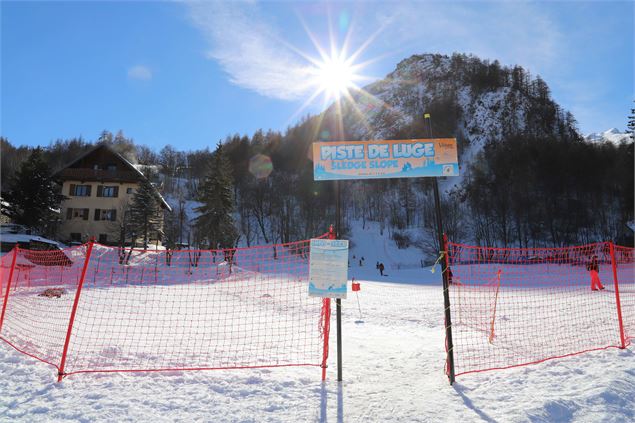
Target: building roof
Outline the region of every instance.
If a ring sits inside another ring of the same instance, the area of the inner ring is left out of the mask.
[[[67,180],[71,179],[88,180],[105,180],[121,182],[135,182],[148,179],[142,172],[119,153],[106,143],[99,143],[89,150],[55,172],[52,176]],[[85,168],[72,168],[80,161],[94,154],[100,150],[104,150],[118,159],[124,166],[128,170],[114,173],[104,170]],[[172,211],[171,207],[159,192],[151,183],[161,203],[161,206],[169,211]]]

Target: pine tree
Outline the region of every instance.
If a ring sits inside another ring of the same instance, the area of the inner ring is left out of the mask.
[[[59,205],[63,196],[59,193],[59,188],[51,176],[51,171],[44,159],[42,149],[37,147],[22,164],[12,180],[11,188],[6,199],[9,204],[8,212],[15,222],[49,235],[54,231],[55,224],[59,218]]]
[[[223,151],[223,147],[220,143],[213,155],[212,163],[204,180],[199,189],[199,201],[204,204],[194,210],[199,214],[195,222],[198,238],[203,245],[211,249],[234,247],[238,237],[232,214],[234,210],[233,182],[230,164]]]
[[[154,187],[148,179],[143,179],[140,183],[138,188],[134,193],[130,210],[131,212],[131,228],[137,235],[143,235],[144,247],[146,249],[152,232],[158,234],[161,228],[162,219],[161,214],[160,202]],[[137,238],[133,235],[133,242]]]

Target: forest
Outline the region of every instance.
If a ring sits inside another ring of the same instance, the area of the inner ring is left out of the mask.
[[[366,117],[389,139],[424,138],[428,135],[420,119],[391,119],[390,112],[415,115],[428,110],[435,118],[435,136],[458,138],[462,179],[456,184],[441,180],[444,227],[451,240],[491,246],[553,247],[611,239],[632,244],[632,233],[625,224],[634,218],[633,140],[617,145],[607,142],[588,142],[578,133],[574,117],[560,108],[551,98],[545,82],[518,67],[508,68],[465,55],[441,56],[438,75],[433,72],[422,83],[430,95],[417,101],[410,91],[386,91],[385,80],[368,88],[369,92],[395,106]],[[230,215],[235,234],[221,245],[286,242],[322,234],[334,219],[334,194],[332,182],[314,182],[310,146],[315,141],[370,139],[377,133],[358,131],[360,118],[346,104],[339,119],[332,107],[318,115],[305,117],[284,131],[260,130],[251,135],[231,135],[222,140],[210,140],[209,148],[184,151],[168,145],[157,151],[126,137],[123,132],[103,131],[96,140],[58,139],[42,149],[42,156],[52,173],[99,141],[110,144],[132,163],[141,164],[172,205],[174,211],[165,216],[165,245],[187,242],[193,245],[208,245],[211,241],[193,212],[214,195],[208,181],[212,173],[230,188],[224,211]],[[430,179],[423,178],[341,182],[344,236],[352,219],[377,222],[399,246],[415,245],[428,253],[435,251],[435,224]],[[479,95],[504,92],[496,106],[503,114],[520,107],[526,112],[503,119],[493,136],[467,118],[469,107],[478,107]],[[2,137],[1,179],[3,198],[14,189],[16,172],[32,151],[32,147],[16,146]],[[401,63],[386,81],[411,71],[422,60],[434,67],[437,55],[416,56]],[[468,87],[472,100],[467,102],[461,99],[461,87]],[[430,91],[430,86],[442,86],[443,96]]]

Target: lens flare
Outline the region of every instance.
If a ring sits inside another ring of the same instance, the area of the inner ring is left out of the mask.
[[[273,165],[271,160],[269,156],[261,154],[257,154],[250,159],[249,166],[249,172],[253,174],[257,179],[262,179],[266,178],[270,175],[273,170]]]
[[[306,75],[305,88],[310,94],[289,119],[289,123],[301,115],[303,111],[312,106],[316,99],[322,98],[322,110],[326,110],[332,106],[337,110],[336,114],[339,121],[336,126],[340,129],[343,125],[342,118],[342,111],[345,107],[360,118],[364,126],[371,132],[370,125],[365,116],[365,111],[359,107],[370,101],[378,105],[372,104],[366,107],[372,109],[378,106],[390,108],[380,99],[376,98],[361,86],[365,83],[377,79],[364,74],[367,67],[381,59],[381,56],[360,61],[363,54],[384,29],[385,25],[379,26],[374,33],[357,45],[355,49],[351,49],[353,42],[353,33],[356,27],[354,18],[345,8],[333,20],[329,11],[328,40],[324,44],[309,28],[306,22],[299,16],[301,22],[318,55],[313,55],[288,43],[287,46],[309,63],[303,70]],[[315,135],[324,141],[338,137],[334,134],[323,133]]]
[[[350,88],[354,87],[354,80],[356,77],[353,71],[351,64],[336,56],[329,58],[318,66],[317,71],[317,76],[320,88],[325,91],[327,95],[335,99],[339,99],[343,95],[348,92]]]

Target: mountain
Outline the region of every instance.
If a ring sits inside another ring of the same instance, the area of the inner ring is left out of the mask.
[[[628,132],[622,132],[615,128],[610,129],[600,133],[595,132],[589,134],[585,136],[585,140],[592,142],[610,142],[618,145],[622,142],[628,142],[633,140]]]
[[[434,137],[453,137],[457,138],[461,178],[441,178],[447,231],[453,239],[467,239],[483,245],[552,246],[619,237],[626,227],[623,223],[633,217],[632,202],[633,194],[632,145],[586,143],[578,131],[575,118],[553,100],[547,83],[520,66],[506,67],[500,63],[462,54],[445,55],[424,54],[412,56],[402,61],[383,79],[354,92],[340,108],[333,104],[322,116],[317,132],[321,141],[344,139],[352,140],[426,138],[431,132]],[[379,182],[349,182],[347,188],[353,191],[380,192],[387,211],[378,213],[380,219],[387,219],[399,232],[394,236],[403,236],[410,227],[422,225],[434,231],[430,221],[434,217],[425,211],[431,200],[423,181]],[[358,210],[374,199],[361,198],[352,208]],[[422,119],[425,112],[431,115],[432,130]],[[612,130],[609,139],[618,137]]]
[[[529,132],[536,135],[549,135],[558,134],[576,138],[575,121],[572,115],[564,110],[552,100],[548,86],[539,76],[532,78],[529,72],[519,66],[503,67],[496,61],[492,62],[463,54],[449,56],[436,54],[424,54],[413,56],[400,62],[394,71],[387,75],[385,79],[378,81],[353,94],[353,102],[348,102],[344,107],[344,125],[353,137],[362,139],[379,138],[390,138],[403,133],[405,127],[420,125],[423,113],[432,113],[435,136],[453,135],[463,137],[469,145],[482,145],[491,140],[499,140],[512,133]],[[326,113],[334,113],[336,108],[332,107]]]
[[[554,137],[558,139],[580,139],[573,115],[562,108],[552,100],[548,86],[539,76],[534,77],[520,66],[504,67],[497,61],[482,60],[476,57],[463,54],[455,54],[451,56],[435,54],[413,55],[400,62],[393,71],[384,78],[352,94],[352,100],[346,101],[342,108],[344,137],[350,140],[416,138],[428,137],[429,132],[423,121],[423,113],[431,113],[433,137],[456,137],[458,142],[462,173],[468,170],[473,159],[488,143],[501,141],[514,134],[523,134],[535,137]],[[337,108],[334,104],[325,112],[326,122],[336,120]]]

